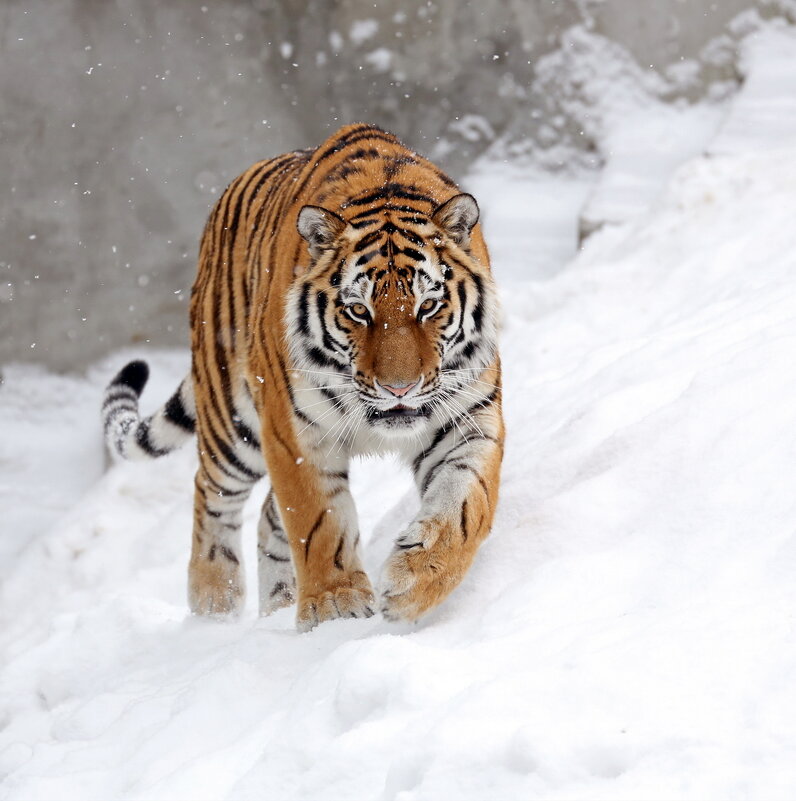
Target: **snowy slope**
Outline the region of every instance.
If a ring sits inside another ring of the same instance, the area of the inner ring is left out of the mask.
[[[796,144],[775,136],[762,142],[734,133],[731,144],[681,167],[652,208],[626,224],[603,228],[559,274],[544,283],[528,280],[538,227],[528,224],[524,238],[494,219],[495,270],[505,286],[503,346],[508,443],[498,519],[469,576],[445,604],[416,626],[391,626],[379,619],[334,621],[297,636],[290,610],[257,620],[253,603],[239,622],[224,624],[188,618],[184,598],[195,458],[189,449],[154,463],[119,465],[103,475],[98,410],[101,386],[128,353],[103,362],[85,380],[57,378],[23,366],[7,369],[0,397],[0,489],[4,532],[0,620],[0,797],[7,799],[377,799],[405,801],[554,798],[793,798],[796,785],[796,495],[793,484],[796,442]],[[408,476],[386,460],[360,466],[353,479],[367,540],[366,565],[373,575],[415,503]],[[574,226],[584,184],[561,184],[559,230],[571,238],[541,243],[546,258],[574,250]],[[151,408],[163,399],[187,365],[186,353],[153,355],[153,386],[143,396]],[[542,195],[518,173],[509,185],[519,208],[551,210]],[[475,178],[483,205],[505,203],[507,182],[482,170]],[[255,504],[247,513],[250,587],[253,583]]]

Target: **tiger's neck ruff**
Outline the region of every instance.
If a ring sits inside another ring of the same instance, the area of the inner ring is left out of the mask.
[[[106,430],[111,447],[124,455],[160,455],[184,439],[195,423],[200,459],[196,485],[193,547],[189,571],[189,600],[194,613],[237,612],[243,601],[239,514],[254,482],[267,472],[272,485],[259,525],[260,607],[262,614],[298,600],[298,625],[303,630],[331,617],[372,615],[377,603],[361,564],[356,516],[348,486],[348,465],[351,455],[395,450],[412,466],[422,501],[418,519],[400,535],[382,573],[378,607],[388,619],[415,619],[444,599],[464,575],[493,522],[503,445],[496,294],[474,201],[431,163],[406,149],[394,136],[369,125],[347,126],[314,151],[298,151],[255,165],[229,185],[214,209],[205,230],[191,305],[193,372],[164,408],[147,420],[138,420],[137,398],[144,385],[132,364],[110,385],[106,399]]]

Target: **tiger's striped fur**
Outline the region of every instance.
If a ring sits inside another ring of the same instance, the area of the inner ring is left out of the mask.
[[[139,420],[137,401],[147,376],[143,362],[129,364],[108,387],[103,411],[108,447],[123,457],[158,456],[180,444],[195,428],[199,452],[188,600],[194,613],[219,614],[238,612],[245,597],[240,540],[241,511],[254,483],[268,472],[271,484],[258,529],[260,611],[264,614],[297,600],[297,624],[302,631],[330,618],[371,616],[377,601],[361,562],[355,509],[348,485],[348,461],[357,454],[395,451],[411,466],[422,498],[419,516],[398,538],[382,572],[378,604],[385,618],[414,620],[444,599],[462,578],[491,527],[496,505],[503,447],[497,301],[475,201],[431,163],[405,148],[394,136],[372,125],[347,125],[317,149],[293,152],[256,164],[231,183],[213,209],[204,232],[191,302],[192,371],[168,403],[152,417]]]

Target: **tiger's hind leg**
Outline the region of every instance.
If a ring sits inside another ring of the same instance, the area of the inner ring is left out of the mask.
[[[256,439],[250,446],[248,438],[235,440],[232,444],[219,444],[217,437],[205,437],[200,429],[199,436],[200,464],[195,483],[194,524],[189,574],[188,591],[190,609],[194,614],[223,615],[240,613],[245,600],[245,584],[241,546],[242,511],[254,484],[264,475],[265,467]]]
[[[259,611],[261,616],[268,615],[280,608],[292,605],[296,597],[296,582],[290,547],[275,501],[274,490],[270,490],[263,505],[258,528]]]
[[[189,565],[189,603],[192,614],[223,615],[241,612],[245,598],[245,582],[242,568],[241,541],[242,508],[250,493],[251,486],[235,494],[213,489],[200,467],[196,477],[194,517],[194,528],[191,557]]]

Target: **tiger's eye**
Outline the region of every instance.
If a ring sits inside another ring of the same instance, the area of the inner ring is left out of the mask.
[[[360,317],[365,317],[368,313],[368,309],[364,304],[360,303],[355,303],[350,307],[352,312],[356,315]]]
[[[426,299],[420,306],[420,310],[426,312],[430,311],[436,304],[438,302],[434,299]]]

